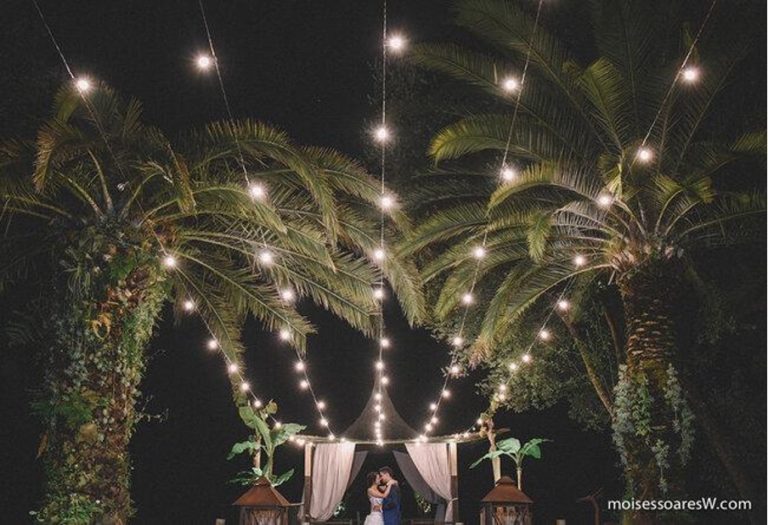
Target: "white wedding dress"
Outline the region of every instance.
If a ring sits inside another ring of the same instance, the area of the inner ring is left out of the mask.
[[[376,508],[381,509],[383,499],[370,496],[369,495],[369,499],[371,504],[371,511],[364,521],[364,525],[384,525],[382,510],[373,510]]]

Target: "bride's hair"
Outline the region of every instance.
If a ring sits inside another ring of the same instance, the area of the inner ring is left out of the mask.
[[[368,473],[366,478],[367,480],[367,487],[370,487],[374,485],[378,476],[378,472],[374,471]]]

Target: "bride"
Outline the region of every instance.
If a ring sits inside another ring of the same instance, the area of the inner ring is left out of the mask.
[[[370,472],[367,476],[367,493],[371,506],[371,511],[365,520],[364,525],[383,525],[382,502],[389,494],[391,486],[387,484],[383,491],[380,489],[381,479],[378,472]]]

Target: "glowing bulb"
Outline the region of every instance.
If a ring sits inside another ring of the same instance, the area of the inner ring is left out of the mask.
[[[228,372],[231,374],[236,373],[238,370],[238,365],[234,363],[232,363],[228,365]]]
[[[195,309],[195,305],[194,301],[190,300],[185,300],[183,304],[183,309],[186,311],[190,312],[194,310]]]
[[[319,410],[323,410],[325,409],[327,405],[326,404],[323,400],[319,400],[317,403],[317,407]]]
[[[384,446],[384,442],[382,440],[378,440],[377,443],[377,445],[381,447]]]
[[[497,399],[500,401],[504,401],[506,398],[506,394],[504,393],[501,393],[497,394]]]
[[[170,255],[168,255],[163,258],[163,263],[165,267],[169,268],[173,268],[177,266],[177,260],[174,256]]]
[[[255,399],[253,403],[254,407],[257,408],[257,409],[262,407],[263,405],[262,401],[258,399]]]
[[[458,365],[452,365],[450,368],[450,373],[455,376],[456,376],[460,373],[461,369]]]
[[[383,288],[375,288],[373,291],[373,295],[375,299],[381,300],[385,297],[385,293]]]
[[[424,434],[420,435],[418,439],[422,442],[426,442],[427,440],[427,438]]]
[[[82,95],[92,90],[92,84],[90,80],[84,77],[81,77],[75,80],[75,85],[76,88]]]
[[[430,419],[431,424],[436,425],[438,422],[438,418],[434,416]]]
[[[524,363],[530,363],[532,360],[532,356],[529,354],[524,354],[521,358]]]
[[[332,441],[335,440],[335,435],[332,433],[331,432],[328,436],[328,439]]]
[[[299,372],[301,372],[305,370],[306,369],[306,365],[304,361],[297,361],[295,364],[295,370]]]
[[[216,350],[219,346],[219,344],[217,340],[212,338],[207,342],[207,346],[209,350]]]
[[[637,159],[642,162],[646,163],[650,162],[653,158],[653,152],[650,148],[646,147],[640,147],[637,152]]]
[[[502,81],[501,85],[504,91],[510,93],[514,92],[518,90],[520,86],[520,82],[516,78],[512,77],[507,77]]]
[[[505,384],[500,384],[498,388],[499,392],[506,392],[507,390],[507,385]]]
[[[386,418],[385,414],[381,413],[378,415],[378,419],[384,421],[382,420],[386,420]]]
[[[249,185],[248,191],[251,197],[255,200],[263,200],[266,196],[266,191],[265,187],[261,184],[257,183],[253,183]]]
[[[286,341],[290,340],[291,336],[291,335],[290,331],[286,329],[282,329],[279,333],[279,338],[284,341]]]
[[[509,370],[514,372],[515,371],[518,369],[518,364],[514,362],[510,362],[508,366]]]
[[[542,329],[539,333],[539,338],[544,341],[547,341],[551,339],[551,334],[548,330],[544,329]]]
[[[250,390],[250,386],[249,383],[245,382],[244,382],[240,384],[240,389],[242,392],[246,392]]]
[[[376,412],[381,412],[382,410],[382,405],[377,403],[377,404],[374,405],[374,410],[378,411]]]
[[[267,266],[271,265],[274,261],[274,255],[270,251],[265,249],[260,252],[258,257],[260,261],[263,265]]]
[[[327,427],[329,424],[328,420],[324,418],[321,418],[319,421],[320,425],[324,427]]]
[[[470,305],[474,302],[474,298],[472,294],[470,293],[465,293],[462,297],[462,303],[466,305]]]
[[[610,207],[613,202],[613,198],[610,194],[606,193],[601,193],[597,198],[597,204],[602,208],[606,208]]]
[[[451,393],[448,389],[444,389],[441,393],[441,396],[444,398],[450,398],[451,394]]]
[[[557,301],[557,308],[561,311],[567,311],[570,307],[570,302],[564,299],[561,299]]]
[[[395,52],[399,52],[403,51],[406,45],[406,41],[404,37],[400,35],[393,35],[387,39],[387,46]]]
[[[586,258],[582,255],[578,254],[573,258],[573,262],[576,267],[580,267],[585,265],[587,261],[586,262]]]
[[[283,300],[287,302],[291,302],[295,300],[296,296],[294,291],[290,289],[286,288],[286,289],[281,290],[280,295]]]
[[[304,446],[306,444],[306,440],[302,438],[298,438],[296,442],[299,446]]]
[[[431,424],[426,424],[425,427],[424,427],[427,432],[431,432],[433,428]]]
[[[486,250],[483,246],[479,246],[474,248],[473,252],[473,257],[477,259],[483,259],[486,255]]]
[[[382,394],[380,393],[376,393],[374,397],[377,400],[381,400],[382,398]]]
[[[303,390],[305,390],[309,388],[309,382],[306,380],[301,380],[299,384],[300,388]]]
[[[682,71],[681,75],[684,81],[688,83],[692,83],[698,80],[700,75],[700,71],[696,67],[692,66],[686,66]]]
[[[197,67],[201,70],[207,70],[213,65],[213,61],[211,57],[205,54],[199,54],[195,61]]]
[[[381,248],[379,248],[375,250],[374,249],[373,256],[375,260],[380,261],[384,260],[386,256],[385,250]]]
[[[386,126],[380,125],[374,132],[374,136],[376,140],[380,142],[384,142],[388,141],[390,137],[390,133]]]
[[[433,411],[437,410],[438,406],[437,404],[433,402],[434,403],[430,403],[429,407],[431,411]]]
[[[389,348],[391,344],[391,341],[387,338],[382,338],[380,341],[380,346],[383,348]]]
[[[384,369],[384,365],[385,366],[383,361],[377,361],[375,365],[376,369],[379,370],[379,371]]]
[[[463,345],[464,341],[464,339],[460,336],[456,336],[452,339],[452,343],[453,345],[458,347]]]
[[[466,432],[462,433],[462,437],[465,439],[469,437],[470,436],[469,432],[464,431]]]
[[[388,377],[387,376],[383,376],[381,379],[382,386],[383,385],[388,385],[390,381]]]
[[[506,182],[510,182],[514,180],[517,176],[517,172],[514,168],[507,166],[501,169],[500,175],[501,179]]]
[[[482,426],[484,422],[485,421],[481,418],[478,418],[476,422],[476,423],[478,426]]]
[[[274,428],[276,429],[280,429],[282,427],[282,423],[278,421],[275,421],[274,424]]]
[[[391,208],[395,205],[395,200],[392,196],[388,195],[383,195],[380,200],[380,204],[381,208],[386,210]]]

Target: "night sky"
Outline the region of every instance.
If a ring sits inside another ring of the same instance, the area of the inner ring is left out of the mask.
[[[351,156],[362,157],[369,139],[364,122],[376,116],[374,62],[380,52],[380,2],[369,0],[210,0],[205,4],[234,116],[261,119],[285,129],[297,142],[338,148]],[[231,401],[229,384],[222,360],[205,349],[206,332],[193,318],[175,325],[168,310],[150,347],[142,409],[156,418],[140,422],[133,441],[135,524],[212,523],[217,516],[235,520],[229,504],[244,490],[226,483],[245,463],[225,461],[230,446],[247,435]],[[197,73],[192,62],[196,53],[207,47],[196,1],[43,0],[40,5],[75,72],[88,74],[143,102],[146,120],[171,134],[226,116],[214,76]],[[501,416],[498,423],[520,438],[543,436],[555,441],[544,446],[544,459],[527,463],[527,491],[537,503],[536,516],[545,523],[566,515],[575,524],[589,516],[576,510],[575,499],[602,487],[615,496],[621,494],[622,484],[608,435],[582,431],[561,406],[543,412]],[[26,523],[41,494],[40,465],[34,460],[40,431],[28,410],[36,378],[32,355],[12,355],[1,362],[0,413],[0,523]],[[372,366],[375,344],[331,316],[308,305],[301,305],[320,330],[309,340],[308,361],[314,388],[326,402],[333,431],[340,435],[365,405],[375,376]],[[439,368],[445,364],[448,348],[432,340],[425,330],[411,330],[393,305],[386,316],[394,348],[387,358],[392,381],[391,396],[403,416],[414,428],[420,426],[443,381]],[[310,396],[299,391],[293,365],[295,354],[252,322],[245,329],[248,373],[257,395],[278,401],[281,420],[309,423],[309,431],[319,430]],[[64,79],[58,58],[30,1],[4,1],[0,11],[0,21],[12,20],[16,56],[4,49],[2,73]],[[417,40],[433,40],[450,35],[450,11],[445,0],[389,0],[390,25]],[[452,384],[453,399],[441,411],[441,430],[450,433],[469,427],[486,404],[474,393],[477,375]],[[485,443],[460,447],[463,518],[472,524],[477,500],[492,486],[489,465],[470,471],[467,466],[486,450]],[[295,479],[279,489],[293,502],[299,499],[303,465],[299,449],[287,446],[278,453],[278,472],[296,467]],[[363,469],[394,463],[392,455],[377,451]],[[36,111],[41,114],[52,102],[40,99]],[[349,504],[366,510],[359,497]]]

